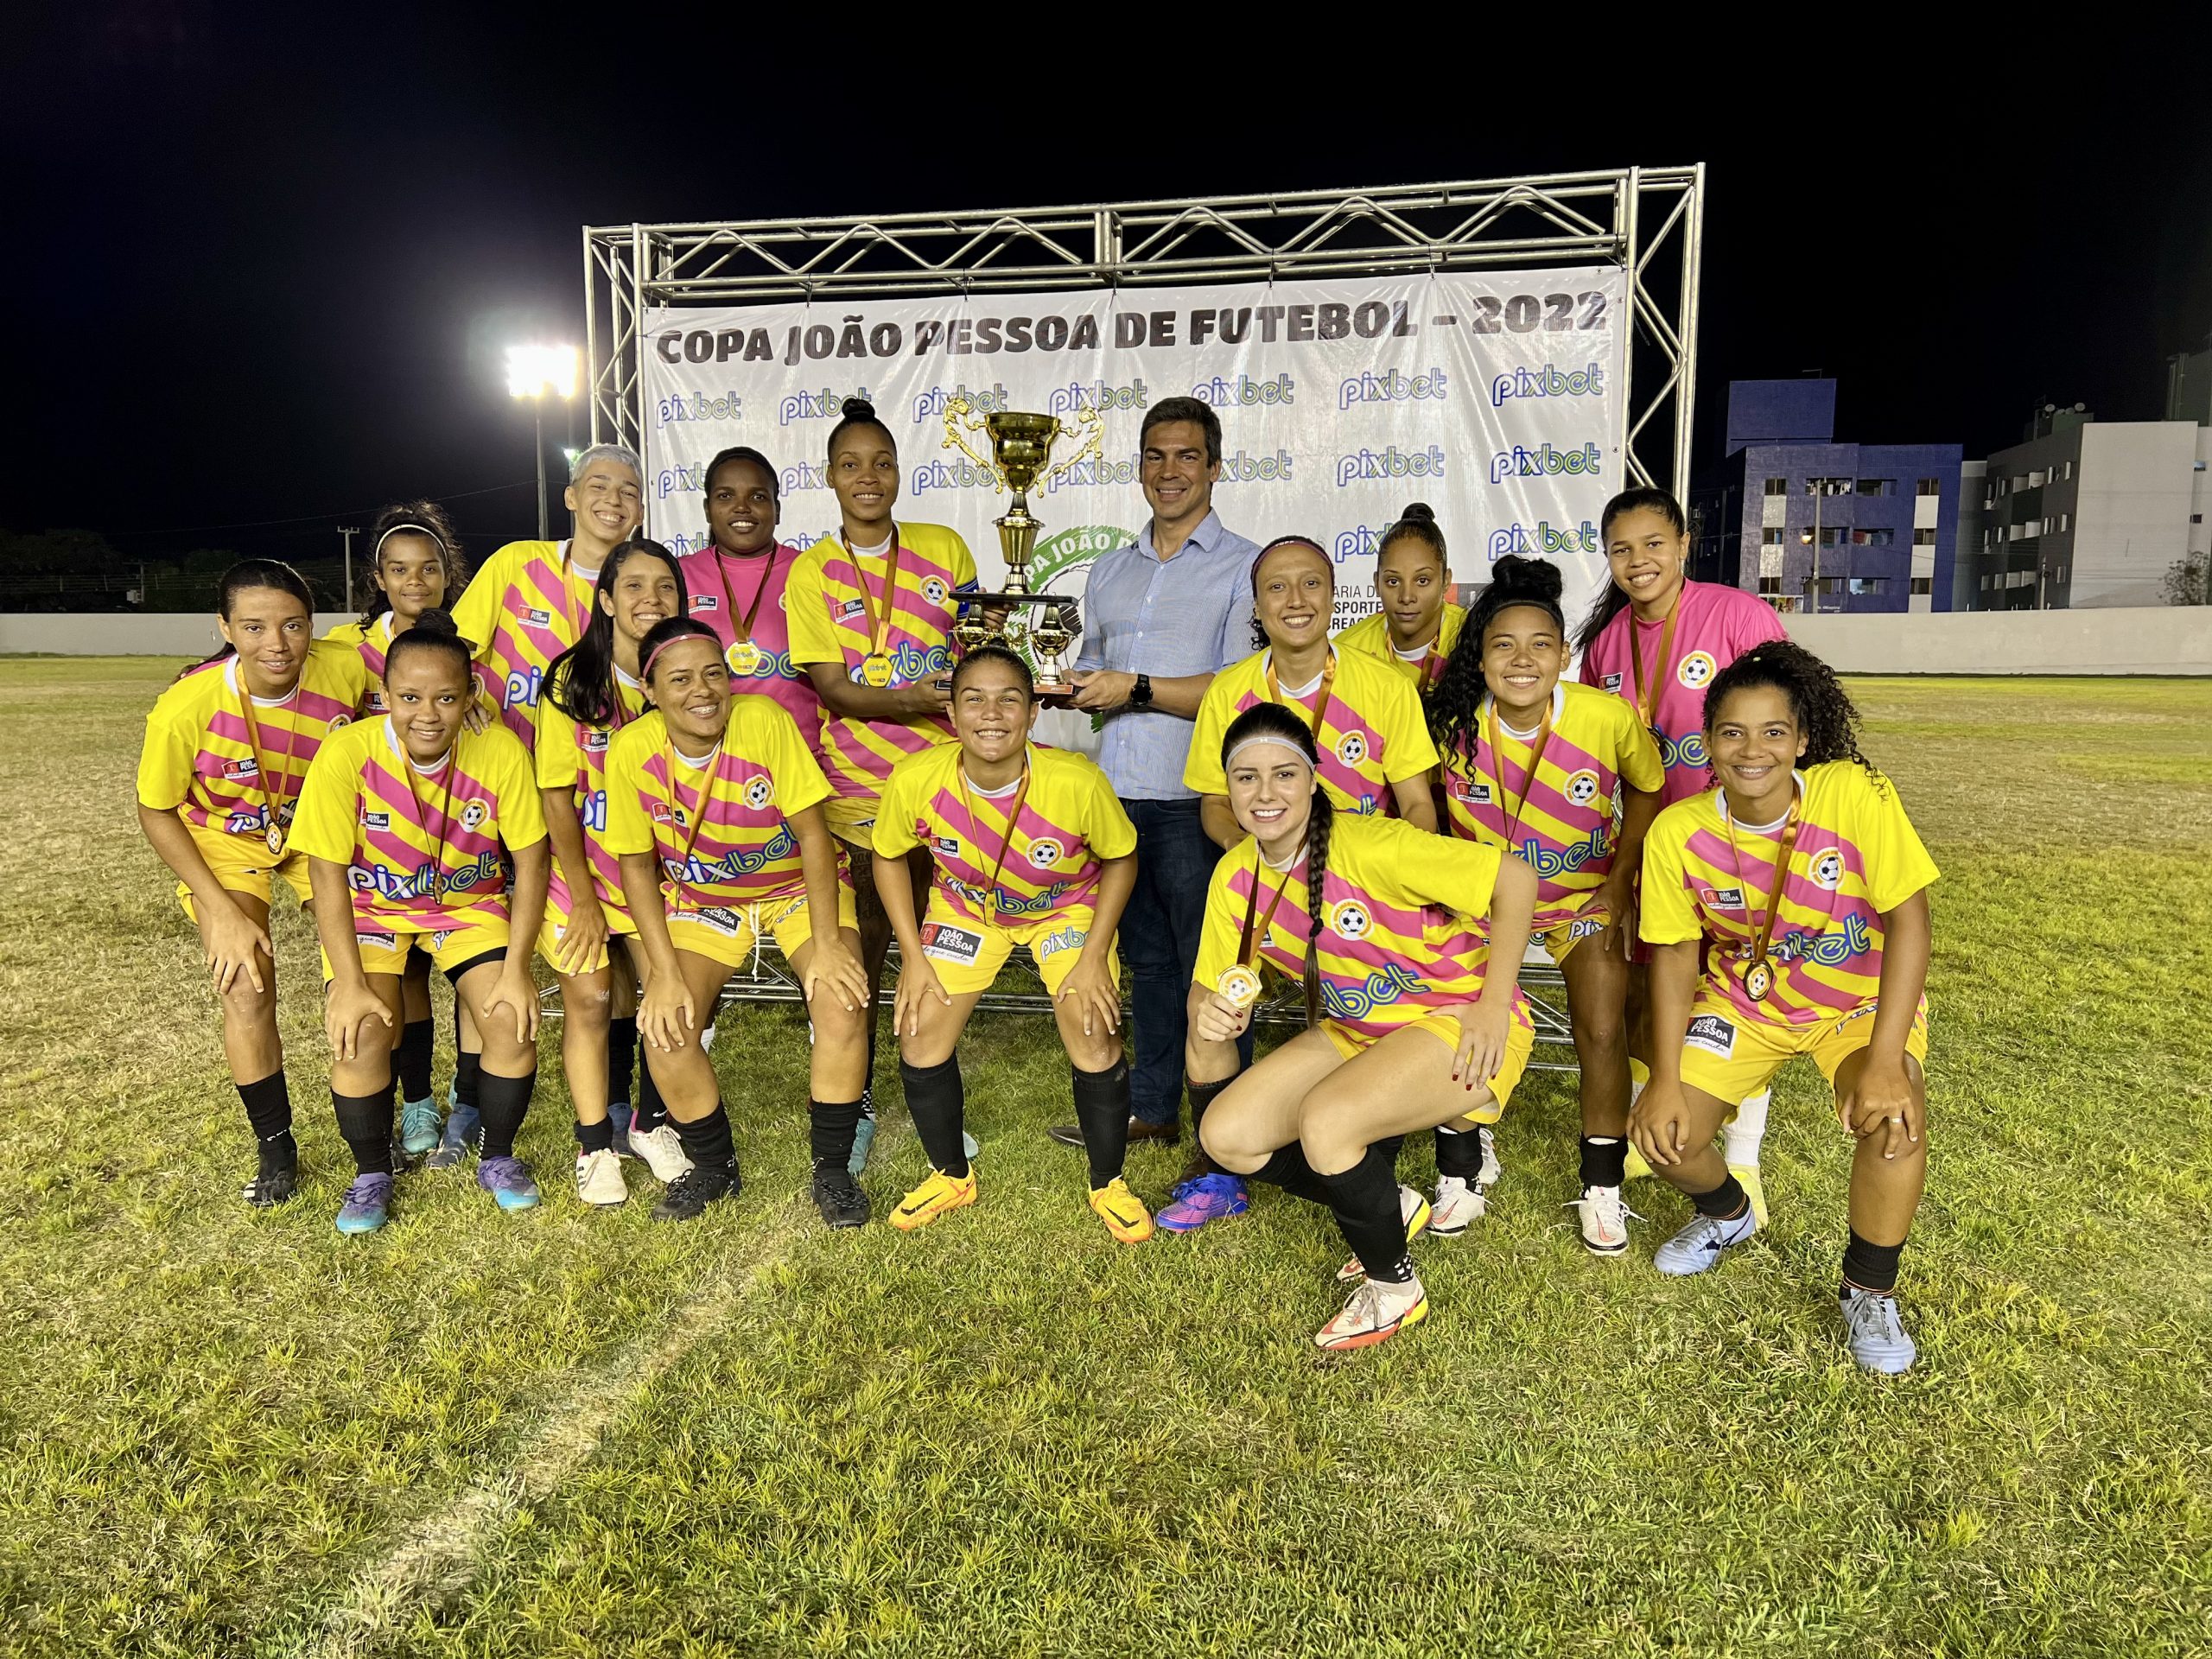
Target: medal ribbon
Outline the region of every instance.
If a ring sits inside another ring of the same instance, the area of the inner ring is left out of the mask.
[[[245,684],[242,664],[238,674],[240,701],[251,751],[256,764],[257,785],[264,797],[266,817],[264,830],[281,830],[279,808],[289,797],[293,753],[287,743],[284,770],[272,784],[270,769],[264,758],[254,710],[254,698]],[[298,689],[296,685],[293,696],[297,696]]]
[[[458,743],[457,737],[434,785],[442,792],[441,822],[433,867],[433,883],[429,902],[435,907],[442,906],[446,883],[443,862],[454,820],[450,781],[457,764]],[[402,742],[400,746],[400,764],[414,807],[416,826],[427,839],[429,835],[427,809],[416,782],[417,769]]]
[[[721,773],[723,750],[718,739],[714,757],[708,762],[688,832],[678,846],[678,862],[688,874],[698,835],[706,817],[714,786]],[[676,825],[680,801],[675,777],[679,762],[671,741],[664,749],[665,797],[672,833]],[[656,852],[658,849],[658,833],[656,826]]]
[[[1268,868],[1255,842],[1255,858],[1252,887],[1249,892],[1241,938],[1238,961],[1240,966],[1253,966],[1260,944],[1263,944],[1297,862],[1284,871],[1264,913],[1258,912],[1258,897],[1264,869]]]
[[[1680,588],[1663,625],[1658,648],[1658,656],[1648,693],[1636,619],[1630,613],[1628,639],[1636,693],[1635,702],[1644,726],[1655,728],[1656,705],[1666,682],[1673,671],[1672,647],[1682,606],[1683,592]]]
[[[1490,747],[1500,812],[1505,824],[1505,838],[1508,849],[1512,849],[1552,732],[1550,709],[1548,703],[1531,747],[1530,758],[1523,780],[1520,805],[1506,815],[1512,800],[1506,781],[1506,766],[1502,747],[1503,730],[1493,698],[1487,709],[1491,722]]]
[[[715,555],[715,565],[725,599],[726,613],[732,624],[734,642],[749,644],[754,623],[765,598],[766,588],[771,584],[780,545],[772,543],[766,568],[751,605],[740,619],[723,554],[717,549]],[[875,626],[873,610],[868,613],[872,633]],[[896,547],[894,537],[893,576],[894,581]],[[860,576],[856,560],[854,563],[856,580]],[[865,582],[861,583],[864,601],[866,598]]]
[[[1751,959],[1745,971],[1767,961],[1769,946],[1785,886],[1791,856],[1801,827],[1802,791],[1793,786],[1791,804],[1783,830],[1774,869],[1774,879],[1762,916],[1755,929],[1751,944]],[[1723,811],[1739,889],[1745,885],[1739,851],[1737,845],[1733,814]]]
[[[887,657],[888,637],[893,616],[901,546],[894,523],[892,528],[891,545],[887,556],[887,566],[883,585],[880,618],[857,556],[848,543],[843,543],[867,619],[871,645],[870,657]]]
[[[1317,746],[1321,743],[1324,718],[1330,706],[1333,683],[1337,671],[1337,655],[1332,647],[1320,680],[1318,700],[1313,715],[1312,729]],[[1269,651],[1265,676],[1270,701],[1283,705],[1286,701],[1275,671],[1273,651]]]
[[[985,885],[992,919],[997,919],[997,884],[1008,853],[1032,778],[1026,753],[1020,784],[1013,799],[997,860],[992,865]],[[982,865],[983,851],[982,829],[963,766],[956,763],[956,776],[963,808],[968,815],[970,834],[976,844],[978,868]]]

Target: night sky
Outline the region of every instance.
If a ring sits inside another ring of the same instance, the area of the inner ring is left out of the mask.
[[[1120,26],[1086,36],[1109,63],[1067,72],[1064,53],[1026,35],[1017,92],[995,93],[984,63],[944,81],[887,73],[891,65],[946,61],[963,35],[854,31],[777,40],[753,23],[678,24],[617,9],[582,31],[542,10],[496,27],[383,6],[302,29],[321,9],[262,14],[208,5],[84,3],[15,23],[0,126],[10,165],[10,438],[0,529],[90,526],[134,554],[211,547],[302,557],[335,552],[332,525],[402,495],[444,499],[476,548],[534,530],[528,414],[505,394],[500,352],[518,338],[582,338],[581,224],[880,212],[1370,185],[1702,160],[1709,164],[1700,427],[1716,422],[1726,379],[1821,371],[1840,377],[1839,435],[1870,442],[1961,441],[1972,458],[2014,440],[2034,404],[2083,401],[2106,419],[2161,416],[2165,354],[2201,345],[2212,327],[2212,128],[2174,87],[2156,94],[2065,53],[2019,64],[1905,57],[1903,34],[1839,32],[1814,56],[1776,47],[1752,62],[1718,66],[1669,26],[1664,41],[1541,48],[1523,63],[1507,35],[1479,46],[1459,82],[1404,38],[1363,60],[1316,38],[1281,64],[1250,58],[1211,30],[1114,8]],[[995,156],[976,129],[1001,108],[1028,126],[1025,143]],[[867,93],[839,90],[870,63]]]

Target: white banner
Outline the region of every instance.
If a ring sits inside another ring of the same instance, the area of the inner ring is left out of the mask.
[[[782,473],[782,538],[804,546],[836,528],[836,502],[824,479],[825,442],[847,395],[870,397],[897,441],[904,474],[899,518],[952,525],[969,542],[987,588],[1003,574],[993,520],[1007,499],[944,435],[947,401],[963,396],[979,410],[1035,410],[1069,417],[1087,404],[1105,418],[1103,456],[1033,493],[1032,510],[1045,524],[1032,569],[1034,586],[1077,594],[1090,558],[1130,537],[1149,516],[1138,480],[1138,436],[1145,408],[1169,396],[1196,396],[1216,408],[1225,434],[1215,506],[1229,527],[1260,543],[1293,531],[1317,538],[1338,559],[1338,626],[1374,611],[1373,564],[1382,531],[1414,500],[1433,505],[1446,537],[1455,582],[1479,585],[1501,553],[1548,556],[1565,571],[1569,615],[1579,616],[1605,575],[1597,517],[1622,480],[1620,382],[1627,321],[1624,274],[1609,267],[1345,280],[647,311],[642,354],[648,532],[683,550],[704,542],[703,467],[720,448],[745,443],[764,452]]]

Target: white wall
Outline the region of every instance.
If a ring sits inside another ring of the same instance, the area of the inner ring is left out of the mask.
[[[207,656],[221,644],[213,615],[196,613],[165,614],[124,613],[0,613],[0,654],[41,653],[67,655],[149,655],[190,659]],[[340,624],[359,620],[354,613],[317,613],[313,623],[318,637]]]
[[[2212,606],[2188,607],[1827,615],[1785,614],[1782,619],[1789,636],[1844,672],[1891,674],[2088,674],[2212,675]]]
[[[2156,606],[2168,570],[2187,553],[2200,429],[2191,422],[2092,423],[2083,427],[2069,598],[2072,608]]]

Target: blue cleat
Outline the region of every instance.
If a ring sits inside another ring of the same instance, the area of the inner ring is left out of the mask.
[[[1900,1375],[1910,1370],[1916,1357],[1916,1346],[1903,1329],[1894,1294],[1844,1286],[1840,1292],[1840,1310],[1846,1325],[1848,1347],[1855,1362],[1865,1370],[1882,1375]]]
[[[426,1159],[425,1167],[435,1171],[458,1166],[468,1154],[481,1146],[481,1116],[476,1107],[453,1103],[437,1147]]]
[[[1250,1207],[1244,1181],[1237,1176],[1216,1173],[1198,1177],[1173,1187],[1170,1203],[1155,1214],[1156,1227],[1173,1234],[1194,1231],[1211,1222],[1244,1214]]]
[[[410,1159],[419,1159],[440,1145],[443,1122],[434,1100],[427,1096],[420,1100],[404,1102],[401,1119],[400,1148]]]
[[[519,1211],[537,1206],[542,1197],[527,1166],[516,1156],[494,1156],[480,1160],[476,1178],[480,1187],[493,1195],[501,1211]]]
[[[349,1187],[335,1222],[337,1230],[345,1235],[359,1235],[376,1231],[386,1224],[394,1189],[394,1178],[389,1173],[376,1173],[359,1175]]]
[[[1747,1205],[1742,1216],[1724,1219],[1699,1215],[1655,1252],[1654,1265],[1663,1275],[1687,1276],[1703,1273],[1715,1267],[1726,1253],[1750,1239],[1758,1229],[1755,1215]]]

